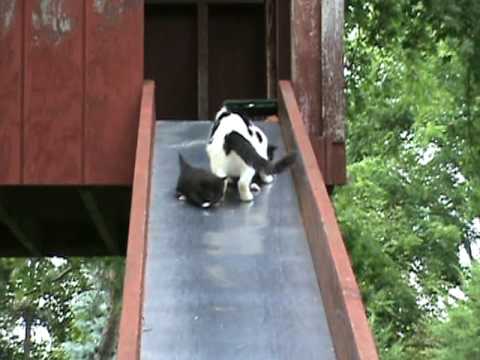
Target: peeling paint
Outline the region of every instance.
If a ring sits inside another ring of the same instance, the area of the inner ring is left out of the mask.
[[[102,14],[104,13],[107,0],[94,0],[94,6],[97,13]]]
[[[325,99],[322,110],[324,117],[328,122],[325,134],[336,142],[344,142],[346,137],[344,117],[345,102],[343,72],[343,48],[344,0],[324,0],[322,11],[322,57],[323,87],[329,91],[325,93]]]
[[[323,132],[323,124],[321,116],[321,105],[322,101],[321,94],[322,87],[321,60],[320,32],[321,30],[320,18],[321,0],[294,0],[292,3],[292,36],[293,40],[292,57],[292,78],[299,103],[303,120],[308,129],[310,134],[319,135]]]
[[[1,33],[2,35],[6,35],[9,31],[10,30],[13,23],[13,19],[15,14],[16,4],[16,0],[0,0],[0,19]]]
[[[93,0],[93,5],[94,9],[97,14],[102,15],[111,22],[115,22],[119,20],[123,14],[127,12],[130,8],[142,5],[142,0]]]
[[[65,10],[64,4],[65,0],[40,0],[40,5],[38,11],[34,11],[32,14],[32,24],[35,31],[40,32],[45,32],[49,41],[56,45],[60,43],[65,36],[72,31],[74,24],[73,20]],[[34,45],[39,45],[39,36],[33,35]]]

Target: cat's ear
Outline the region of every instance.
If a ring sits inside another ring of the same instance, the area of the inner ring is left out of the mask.
[[[185,169],[185,168],[189,167],[189,164],[186,162],[181,153],[177,154],[179,155],[179,159],[180,167],[181,169]]]

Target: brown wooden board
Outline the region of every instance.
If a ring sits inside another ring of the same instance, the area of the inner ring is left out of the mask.
[[[293,72],[292,80],[295,90],[302,115],[303,120],[311,136],[321,136],[323,132],[322,113],[322,84],[321,61],[321,6],[320,1],[312,0],[292,0],[293,4],[292,9],[293,9],[291,21],[292,27],[292,62]]]
[[[134,165],[136,135],[138,128],[138,115],[143,77],[143,0],[117,1],[88,1],[85,11],[86,18],[85,39],[86,44],[85,115],[84,145],[85,149],[85,184],[131,184]]]
[[[277,26],[276,23],[276,7],[275,0],[265,0],[265,13],[266,45],[267,79],[267,96],[270,98],[275,98],[276,94],[278,79],[277,80],[276,43]]]
[[[14,184],[21,182],[21,144],[22,122],[23,76],[22,68],[23,66],[23,3],[15,0],[6,0],[0,2],[0,164],[2,164],[2,169],[0,172],[0,184]]]
[[[117,356],[118,360],[138,360],[140,355],[140,337],[142,322],[141,318],[143,302],[144,274],[146,250],[148,213],[149,207],[151,165],[155,127],[154,126],[156,117],[155,108],[155,85],[151,80],[144,83],[141,107],[136,153],[129,232],[123,295],[123,302],[119,334]]]
[[[321,37],[322,49],[321,53],[322,91],[322,113],[324,124],[324,130],[323,134],[328,144],[327,161],[327,172],[329,176],[328,183],[334,185],[345,184],[347,180],[346,177],[346,154],[345,143],[346,139],[345,130],[345,96],[344,91],[345,85],[343,73],[344,66],[343,62],[344,54],[343,44],[344,32],[344,0],[327,0],[322,2],[322,28]]]
[[[322,2],[322,31],[321,35],[322,49],[321,55],[322,73],[323,103],[323,113],[325,124],[325,135],[334,141],[340,143],[345,141],[345,126],[344,121],[345,102],[344,89],[345,85],[343,73],[343,62],[344,52],[343,48],[344,26],[344,0],[326,0]]]
[[[31,0],[26,2],[26,12],[24,34],[25,57],[24,66],[25,75],[24,122],[24,140],[23,144],[24,158],[24,184],[51,184],[55,183],[72,184],[81,184],[82,105],[83,85],[82,31],[83,21],[83,3],[75,0],[42,2]]]
[[[3,171],[0,175],[0,184],[19,185],[70,185],[93,184],[127,185],[131,183],[141,87],[143,79],[143,0],[120,1],[70,0],[6,0],[0,2],[0,75],[2,82],[0,89],[0,159]]]
[[[289,80],[292,76],[292,63],[291,58],[292,54],[291,37],[291,2],[294,0],[275,0],[276,22],[276,62],[277,80]]]
[[[209,77],[208,81],[209,89],[209,114],[212,119],[225,99],[266,98],[266,62],[265,39],[265,22],[263,5],[209,5]]]
[[[197,9],[198,45],[197,44],[198,50],[198,119],[208,119],[208,77],[209,67],[208,38],[208,4],[198,4]]]
[[[292,86],[289,81],[281,81],[279,85],[279,104],[281,124],[285,143],[290,150],[296,150],[300,156],[293,170],[294,178],[305,227],[317,277],[322,296],[337,357],[340,360],[354,359],[365,360],[374,360],[378,359],[376,347],[366,316],[361,296],[335,216],[334,210],[330,200],[302,119]]]
[[[197,89],[198,85],[197,74],[198,57],[197,52],[197,8],[193,5],[169,5],[147,4],[145,8],[145,78],[154,79],[156,83],[161,85],[156,87],[156,102],[158,119],[197,119]]]

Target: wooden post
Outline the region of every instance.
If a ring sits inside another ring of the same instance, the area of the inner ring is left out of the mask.
[[[345,135],[344,128],[344,111],[343,52],[344,0],[292,0],[292,15],[291,19],[292,33],[292,79],[296,96],[300,107],[303,119],[308,131],[318,162],[327,185],[345,184],[346,177]]]
[[[298,102],[303,116],[303,120],[311,136],[321,136],[323,132],[323,126],[321,117],[322,93],[321,52],[321,0],[293,0],[292,13],[292,78]]]
[[[208,67],[209,55],[208,48],[209,44],[208,39],[208,4],[204,3],[200,3],[197,5],[198,13],[197,17],[198,35],[198,118],[204,120],[208,119],[209,102],[208,87]]]
[[[276,18],[276,65],[278,80],[286,80],[291,79],[291,29],[291,0],[276,0],[275,4],[276,6],[275,12]]]
[[[344,50],[343,44],[344,32],[344,0],[323,0],[321,9],[322,17],[321,39],[322,47],[321,66],[322,64],[322,117],[324,124],[324,131],[323,135],[325,139],[327,152],[326,157],[326,162],[328,177],[328,183],[331,185],[346,183],[346,160],[345,137],[345,96],[344,91],[345,85],[343,72],[344,66],[343,62]]]
[[[267,75],[267,94],[268,98],[276,98],[277,82],[277,73],[276,50],[276,7],[275,0],[266,0],[265,5],[266,47],[266,63],[267,67],[266,71]]]

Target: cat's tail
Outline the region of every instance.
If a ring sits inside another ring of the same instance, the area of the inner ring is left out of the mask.
[[[297,157],[297,153],[295,152],[290,152],[281,159],[279,161],[273,162],[269,162],[269,166],[264,170],[267,174],[277,174],[282,172],[295,163]]]
[[[295,152],[291,152],[278,161],[274,162],[266,159],[259,155],[250,142],[249,142],[241,135],[236,132],[232,132],[225,137],[224,150],[227,155],[233,150],[237,153],[240,158],[248,165],[252,167],[257,171],[263,171],[265,174],[270,175],[279,173],[291,166],[295,162],[297,155]]]

